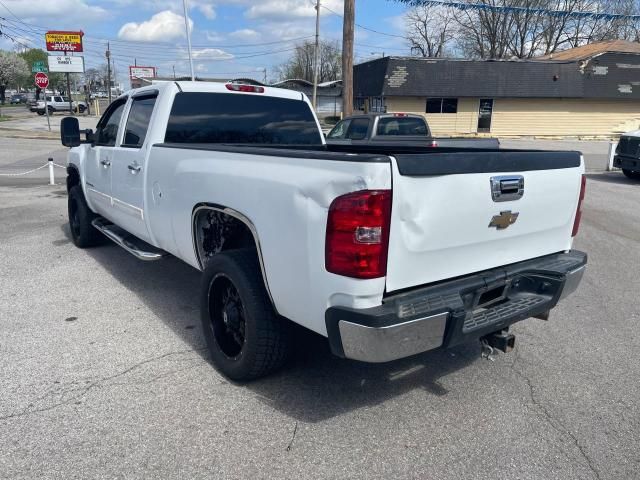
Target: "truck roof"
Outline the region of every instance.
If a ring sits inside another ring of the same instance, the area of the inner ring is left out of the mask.
[[[122,96],[128,96],[146,92],[160,91],[171,86],[177,86],[181,91],[186,92],[221,93],[240,93],[250,95],[261,95],[288,99],[305,101],[306,97],[303,93],[288,89],[264,86],[266,87],[259,86],[264,91],[260,93],[246,92],[234,92],[229,90],[226,86],[229,82],[225,83],[221,82],[187,81],[160,81],[153,84],[125,92]],[[232,83],[235,85],[244,85],[240,83]],[[252,84],[247,86],[255,87]]]

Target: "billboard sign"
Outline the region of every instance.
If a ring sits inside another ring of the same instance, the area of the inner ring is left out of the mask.
[[[129,66],[130,79],[139,78],[156,78],[156,67],[134,66]]]
[[[80,56],[50,56],[48,57],[49,71],[51,72],[74,73],[84,73],[84,58]]]
[[[62,52],[83,52],[83,47],[82,42],[83,32],[81,31],[76,32],[72,31],[49,31],[45,34],[45,38],[47,51]]]

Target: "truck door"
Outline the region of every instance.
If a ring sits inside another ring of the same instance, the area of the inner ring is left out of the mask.
[[[114,222],[132,234],[144,240],[148,240],[148,231],[146,225],[144,210],[144,201],[146,170],[145,159],[150,148],[150,142],[145,141],[158,93],[154,92],[141,92],[133,97],[131,103],[124,126],[124,131],[121,146],[116,150],[113,161],[113,173],[112,182]]]
[[[124,108],[126,104],[126,98],[114,101],[107,109],[97,125],[95,136],[96,142],[88,148],[87,157],[85,163],[85,179],[87,200],[93,210],[104,217],[111,219],[112,189],[111,182],[112,178],[112,164],[116,142]]]

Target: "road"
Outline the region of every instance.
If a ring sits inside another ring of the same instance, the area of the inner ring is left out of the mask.
[[[480,359],[478,345],[429,353],[384,365],[368,365],[331,357],[323,338],[302,334],[295,362],[274,376],[244,385],[228,382],[208,362],[199,326],[198,295],[199,273],[175,259],[143,264],[113,244],[82,251],[71,245],[66,218],[66,193],[62,184],[53,187],[16,178],[0,187],[0,439],[0,478],[241,478],[624,479],[637,478],[640,465],[640,367],[637,296],[640,287],[640,185],[614,174],[590,174],[582,228],[575,246],[590,253],[589,267],[581,288],[553,311],[550,322],[531,319],[516,325],[517,349],[510,354],[501,354],[492,362]],[[50,146],[39,143],[28,153],[0,148],[1,171],[15,166],[19,154],[35,166]]]

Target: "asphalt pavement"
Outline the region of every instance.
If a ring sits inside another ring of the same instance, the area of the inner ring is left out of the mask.
[[[286,369],[270,377],[243,386],[226,380],[208,362],[199,324],[198,301],[199,272],[175,259],[144,264],[111,243],[87,251],[74,248],[69,237],[63,176],[55,187],[14,177],[0,187],[0,479],[164,478],[237,478],[622,479],[638,478],[640,466],[640,340],[637,295],[640,290],[640,184],[612,173],[589,175],[583,222],[575,247],[590,253],[589,267],[580,289],[553,311],[549,322],[531,319],[516,325],[516,351],[497,356],[493,362],[481,359],[476,343],[449,351],[438,351],[387,364],[371,365],[331,357],[324,339],[312,334],[300,335],[298,355]],[[27,153],[17,143],[13,151],[0,143],[0,173],[39,162],[54,145],[35,143]]]

